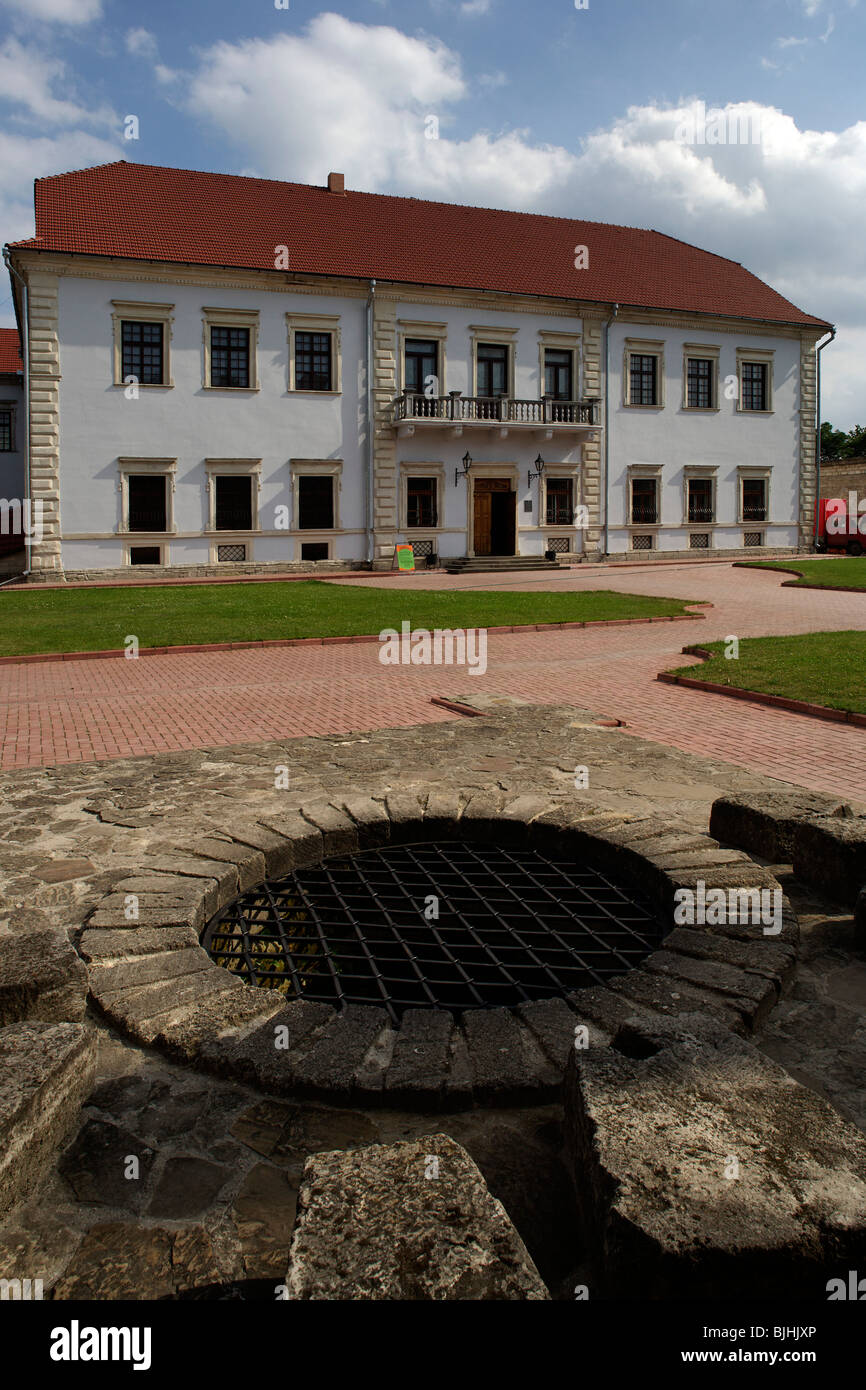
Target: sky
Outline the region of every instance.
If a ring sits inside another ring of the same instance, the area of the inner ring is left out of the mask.
[[[132,161],[324,184],[331,169],[345,173],[347,188],[651,227],[742,263],[801,308],[837,325],[838,338],[822,355],[823,417],[844,430],[866,420],[866,0],[509,0],[356,0],[323,8],[308,0],[151,0],[147,7],[124,0],[0,0],[0,243],[33,234],[33,178],[123,158]],[[7,282],[0,285],[0,323],[14,323]]]

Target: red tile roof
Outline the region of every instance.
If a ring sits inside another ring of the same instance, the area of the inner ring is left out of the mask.
[[[535,295],[819,326],[826,322],[802,312],[739,264],[655,231],[525,213],[462,206],[387,195],[352,192],[337,195],[324,188],[262,179],[117,162],[35,181],[36,237],[15,245],[49,251],[272,270],[277,246],[287,246],[291,271]],[[588,247],[589,269],[574,269],[576,246]]]
[[[11,373],[23,371],[23,362],[21,356],[19,335],[17,329],[11,328],[0,328],[0,373]]]

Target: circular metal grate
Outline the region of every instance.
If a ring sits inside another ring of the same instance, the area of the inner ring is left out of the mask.
[[[548,859],[532,851],[509,851],[491,845],[444,842],[392,847],[335,859],[252,889],[223,910],[206,928],[201,943],[216,962],[257,986],[280,990],[290,999],[305,998],[342,1006],[352,1003],[383,1005],[395,1021],[409,1007],[439,1007],[457,1012],[474,1007],[514,1006],[529,1000],[566,994],[634,968],[660,941],[666,930],[648,908],[591,867]]]

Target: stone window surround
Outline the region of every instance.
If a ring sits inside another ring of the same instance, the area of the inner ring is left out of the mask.
[[[289,460],[291,476],[292,502],[292,531],[297,537],[297,555],[300,559],[300,543],[308,541],[329,541],[329,557],[331,553],[330,541],[342,529],[340,523],[340,498],[342,483],[343,459],[294,458]],[[312,530],[308,529],[301,531],[298,526],[299,510],[299,491],[298,478],[303,475],[310,476],[331,476],[333,480],[333,527]]]
[[[682,491],[683,505],[683,515],[682,526],[689,531],[704,532],[720,525],[717,515],[717,489],[718,465],[686,465],[683,469],[683,487]],[[695,479],[710,479],[712,486],[711,492],[712,500],[712,520],[707,522],[691,522],[688,518],[688,505],[689,481]]]
[[[630,532],[636,530],[643,532],[660,531],[664,524],[661,520],[654,523],[632,522],[633,489],[632,484],[635,479],[654,479],[656,483],[656,497],[657,515],[661,517],[663,493],[662,489],[663,465],[636,464],[628,466],[626,485],[626,527]]]
[[[478,395],[477,351],[480,344],[488,344],[508,347],[507,362],[506,398],[515,399],[515,379],[518,329],[477,325],[470,325],[471,390],[470,395],[474,397]]]
[[[773,381],[775,349],[750,349],[737,347],[736,352],[736,363],[738,388],[736,406],[736,413],[751,416],[769,415],[774,413],[774,385]],[[766,366],[767,402],[766,408],[760,411],[744,409],[742,403],[743,396],[742,383],[742,366],[747,363],[756,363]]]
[[[176,533],[174,506],[177,458],[146,458],[118,457],[118,489],[121,500],[120,520],[116,528],[116,534],[136,537],[134,544],[149,543],[140,538],[152,534],[159,538]],[[130,532],[127,525],[129,501],[128,479],[131,474],[163,475],[166,479],[166,528],[164,532]],[[124,550],[124,563],[128,563],[128,556]]]
[[[243,539],[260,531],[260,519],[259,515],[262,459],[208,458],[204,461],[206,473],[207,519],[205,534],[218,537],[220,544],[228,543],[236,537]],[[252,480],[251,492],[252,526],[250,530],[216,530],[216,493],[215,478],[219,476],[249,476]],[[215,560],[216,553],[215,542],[210,546]]]
[[[398,319],[398,355],[399,393],[406,391],[405,362],[405,347],[407,339],[432,340],[437,341],[438,365],[438,390],[434,395],[443,396],[447,394],[446,383],[447,360],[446,345],[448,324],[441,322],[405,319]]]
[[[132,565],[131,553],[132,549],[142,546],[149,548],[157,548],[159,552],[159,566],[166,567],[170,564],[168,555],[169,547],[166,543],[159,543],[155,540],[151,540],[144,536],[140,538],[138,533],[134,533],[135,539],[130,532],[124,540],[123,547],[122,566],[127,567],[139,568]]]
[[[622,395],[622,406],[634,410],[659,411],[665,408],[665,360],[664,356],[665,344],[664,340],[655,340],[627,337],[624,341]],[[653,356],[657,359],[656,374],[657,400],[655,404],[645,405],[631,402],[630,397],[631,382],[630,369],[632,354]]]
[[[737,522],[747,529],[761,529],[770,523],[771,509],[771,483],[773,471],[772,466],[749,466],[743,465],[737,467]],[[757,479],[765,481],[765,500],[766,520],[762,522],[752,522],[744,520],[743,511],[743,480]]]
[[[538,393],[539,399],[543,398],[545,391],[545,348],[571,352],[572,364],[572,381],[573,399],[581,400],[580,368],[581,364],[581,333],[566,333],[550,330],[539,330],[539,389]]]
[[[16,443],[17,411],[18,401],[14,400],[6,400],[0,399],[0,411],[9,412],[10,416],[10,446],[9,450],[3,450],[4,453],[12,453],[17,452]]]
[[[238,393],[252,393],[260,390],[258,366],[258,347],[260,311],[204,306],[202,310],[203,358],[203,370],[202,389],[206,391]],[[249,384],[245,386],[211,386],[211,331],[214,327],[249,328]]]
[[[581,502],[580,492],[581,472],[580,465],[547,464],[541,480],[540,494],[538,499],[539,515],[536,529],[559,536],[568,534],[572,538],[577,529],[574,524],[574,513]],[[572,480],[572,523],[550,523],[546,522],[547,510],[547,491],[548,483],[551,478],[568,478]]]
[[[342,355],[341,320],[339,315],[309,315],[290,311],[285,315],[287,327],[288,347],[288,393],[314,397],[336,396],[342,394]],[[298,332],[326,333],[330,336],[331,348],[331,390],[324,391],[295,387],[295,364],[296,358],[295,337]]]
[[[719,365],[721,349],[719,345],[696,343],[683,343],[682,410],[697,414],[719,413]],[[711,389],[712,403],[709,407],[689,406],[688,401],[688,363],[690,359],[709,359],[715,363],[715,372],[711,374]]]
[[[717,840],[651,820],[574,824],[570,809],[537,799],[530,813],[510,814],[513,793],[493,798],[485,791],[450,811],[406,808],[406,798],[375,800],[361,794],[307,802],[238,826],[214,824],[214,835],[179,844],[180,878],[169,857],[144,853],[130,880],[148,925],[135,926],[124,915],[126,884],[121,880],[97,906],[79,942],[79,952],[88,964],[90,995],[111,1024],[138,1043],[155,1047],[199,1069],[212,1069],[279,1094],[334,1092],[351,1103],[369,1103],[371,1092],[354,1081],[358,1060],[386,1027],[396,1034],[394,1047],[383,1050],[377,1093],[438,1104],[444,1094],[466,1096],[465,1072],[452,1069],[453,1048],[443,1046],[441,1066],[431,1077],[429,1063],[407,1070],[403,1058],[419,1040],[411,1016],[394,1026],[376,1005],[358,1005],[347,1018],[332,1007],[249,986],[209,959],[198,941],[205,924],[243,891],[329,858],[426,838],[458,837],[572,857],[591,851],[595,866],[650,902],[662,921],[671,920],[678,886],[693,887],[696,873],[710,885],[730,883],[731,851],[720,865]],[[573,1045],[574,1021],[566,1010],[580,1006],[558,997],[508,1011],[512,1030],[528,1029],[527,1055],[548,1057],[517,1078],[498,1077],[474,1079],[472,1100],[526,1104],[526,1087],[555,1099],[562,1084],[562,1057],[548,1051],[557,1032]],[[208,993],[212,1003],[192,1018],[154,1015],[150,995],[139,982],[177,978],[178,950],[188,954],[189,965],[222,988]],[[737,1001],[752,1026],[782,993],[784,966],[776,958],[765,995]],[[743,852],[737,854],[737,887],[779,887],[777,881]],[[655,951],[677,978],[692,979],[697,963],[680,976],[685,958],[664,938]],[[672,839],[688,853],[689,867],[671,868],[653,852],[657,840],[669,853]],[[291,1052],[274,1048],[276,1015],[280,1024],[299,1024]],[[339,1041],[343,1066],[323,1068],[318,1059]],[[710,932],[714,943],[728,938],[740,947],[740,926]],[[166,893],[182,896],[181,926],[177,902],[166,905]],[[466,1038],[471,1058],[475,1055],[471,1017]],[[795,928],[789,923],[778,940],[790,943]],[[492,1011],[478,1010],[474,1016],[493,1022]],[[458,1035],[468,1019],[450,1021]],[[150,967],[163,964],[164,978]]]
[[[122,325],[124,321],[154,323],[163,324],[163,381],[159,383],[137,382],[137,389],[156,390],[172,389],[174,385],[171,375],[171,357],[170,346],[172,334],[174,304],[147,302],[112,300],[113,346],[113,384],[117,387],[125,387],[122,370]]]
[[[398,506],[399,529],[414,540],[433,539],[446,528],[442,524],[445,504],[446,472],[445,464],[441,462],[432,462],[400,461],[399,466],[398,485],[399,489]],[[408,479],[414,477],[435,477],[437,484],[436,507],[438,523],[435,527],[408,527]]]

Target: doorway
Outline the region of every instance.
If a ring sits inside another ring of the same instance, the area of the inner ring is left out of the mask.
[[[511,481],[506,478],[481,478],[474,481],[473,549],[475,555],[514,555],[516,536],[516,492],[512,490]]]

